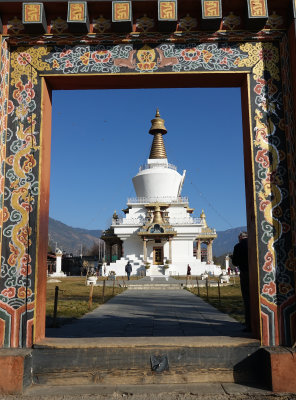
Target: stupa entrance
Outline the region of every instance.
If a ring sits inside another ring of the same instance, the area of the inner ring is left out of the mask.
[[[163,263],[163,247],[153,247],[153,256],[154,264],[158,265],[162,265]]]
[[[51,89],[181,87],[241,87],[243,116],[244,156],[248,231],[250,239],[250,267],[252,322],[253,335],[265,346],[291,346],[295,343],[296,307],[295,282],[295,118],[295,101],[296,87],[290,72],[296,69],[295,2],[286,0],[279,2],[259,0],[182,2],[158,0],[158,9],[154,1],[143,11],[143,2],[83,2],[69,3],[67,19],[67,2],[59,2],[59,8],[52,2],[36,3],[13,1],[0,3],[1,27],[1,113],[0,117],[2,141],[1,152],[1,189],[2,193],[1,236],[0,341],[4,348],[30,347],[45,337],[45,304],[51,114]],[[151,7],[151,18],[146,16]],[[131,11],[133,7],[134,24]]]

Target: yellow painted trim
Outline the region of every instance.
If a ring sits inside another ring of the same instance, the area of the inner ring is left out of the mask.
[[[7,151],[7,130],[8,122],[6,117],[6,128],[5,126],[6,132],[5,141],[6,149],[3,162],[4,162],[3,173],[4,181],[4,185],[5,185],[6,165],[6,161],[5,163]],[[9,96],[9,91],[10,75],[11,65],[10,61],[11,53],[12,52],[8,51],[9,66],[8,77],[8,98]],[[3,222],[1,228],[0,247],[0,260],[1,260],[2,254],[3,233]],[[2,56],[2,39],[5,35],[0,35],[0,42],[1,46],[0,57],[0,70],[1,72],[2,62],[1,64]],[[4,203],[4,192],[1,206],[1,210],[3,211]],[[6,112],[6,116],[8,116],[8,101],[7,103]],[[1,262],[0,263],[0,278],[1,276],[1,270],[2,272],[1,266]]]
[[[150,75],[151,73],[152,72],[148,73],[134,72],[136,73],[116,73],[86,74],[79,73],[75,74],[51,74],[53,73],[45,74],[39,74],[40,77],[58,77],[62,76],[63,77],[92,76],[108,76],[135,75],[139,75],[143,76],[146,75]],[[184,72],[186,71],[180,72],[168,72],[170,71],[164,72],[153,72],[154,75],[170,75],[191,74],[227,74],[227,73],[231,74],[236,73],[247,74],[251,74],[251,70],[241,70],[239,71],[192,71]]]
[[[261,296],[260,285],[259,262],[259,258],[258,235],[257,211],[256,195],[255,188],[255,181],[256,177],[255,176],[254,159],[253,142],[252,117],[252,112],[250,98],[251,100],[250,91],[251,91],[250,86],[250,73],[247,77],[248,91],[248,102],[249,114],[250,136],[250,141],[252,169],[253,192],[254,200],[254,207],[255,229],[256,249],[257,271],[257,275],[259,304],[259,308],[258,312],[259,312],[260,335],[260,342],[262,346],[263,334],[262,329],[261,312],[261,308],[260,306],[261,302],[260,298]]]

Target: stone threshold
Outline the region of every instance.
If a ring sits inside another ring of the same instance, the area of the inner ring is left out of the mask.
[[[191,348],[212,347],[227,347],[250,346],[260,347],[260,340],[244,337],[214,336],[183,336],[181,337],[123,337],[73,338],[46,338],[39,342],[34,344],[34,348],[85,348],[115,348],[122,347],[126,348],[145,347],[145,348],[158,347],[166,348],[173,347],[187,347]]]

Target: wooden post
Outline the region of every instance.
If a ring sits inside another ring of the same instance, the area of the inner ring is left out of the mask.
[[[89,299],[88,306],[89,310],[91,309],[92,305],[93,289],[94,286],[91,282],[90,286],[90,290]]]
[[[56,325],[57,312],[58,302],[58,297],[59,287],[57,286],[56,285],[55,290],[54,306],[53,319],[52,325],[55,329]]]
[[[103,284],[102,299],[102,303],[104,303],[105,291],[106,280],[103,280]]]
[[[221,305],[221,300],[220,285],[220,281],[218,278],[218,293],[219,305]]]
[[[209,300],[208,289],[208,278],[206,278],[206,294],[207,302]]]
[[[196,276],[197,288],[198,296],[200,296],[200,290],[198,280],[198,276]]]

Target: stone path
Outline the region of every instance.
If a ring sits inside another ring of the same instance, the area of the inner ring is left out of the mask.
[[[218,311],[210,305],[186,290],[166,290],[149,289],[145,290],[127,290],[73,323],[56,329],[51,328],[46,330],[46,337],[60,337],[74,338],[83,337],[156,337],[219,336],[244,337],[242,330],[243,326],[232,318]]]

